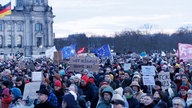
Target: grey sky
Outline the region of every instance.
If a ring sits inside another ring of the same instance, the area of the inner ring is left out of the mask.
[[[153,25],[152,32],[173,32],[179,27],[186,25],[192,25],[192,8],[191,3],[192,5],[192,0],[49,0],[49,5],[53,7],[53,11],[56,16],[54,20],[54,31],[57,37],[65,37],[69,34],[80,33],[85,33],[89,35],[95,34],[104,35],[112,35],[116,33],[120,32],[124,30],[133,30],[142,29],[144,24],[148,24]],[[3,1],[1,0],[0,3]]]

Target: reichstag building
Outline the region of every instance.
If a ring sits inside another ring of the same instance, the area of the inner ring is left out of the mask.
[[[54,40],[55,36],[53,32],[53,18],[55,17],[53,14],[52,9],[53,8],[48,5],[48,0],[16,0],[16,4],[12,10],[12,14],[6,16],[2,18],[0,18],[0,53],[3,54],[10,54],[10,53],[14,54],[18,52],[22,53],[26,56],[36,55],[43,54],[47,48],[51,48],[54,44]]]

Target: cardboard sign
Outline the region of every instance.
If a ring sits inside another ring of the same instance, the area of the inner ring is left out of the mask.
[[[142,74],[145,75],[155,75],[155,70],[157,69],[153,66],[142,66]]]
[[[170,80],[171,82],[170,77],[170,73],[168,72],[163,72],[163,71],[159,73],[158,76],[159,81],[161,81],[162,85],[162,89],[164,90],[169,88],[170,84]]]
[[[143,81],[143,84],[146,85],[155,85],[154,76],[144,76],[142,77]]]
[[[41,82],[42,80],[42,72],[32,72],[32,81],[37,81]]]
[[[99,69],[99,65],[100,59],[96,57],[81,56],[75,56],[71,58],[69,62],[69,67],[70,65],[69,71],[70,71],[74,72],[72,71],[80,72],[84,69],[88,69],[90,71],[97,72]]]
[[[41,88],[40,87],[41,82],[32,82],[25,84],[25,85],[23,97],[23,99],[27,99],[28,96],[30,99],[34,99],[33,100],[38,98],[38,96],[36,92],[37,91]]]
[[[131,63],[127,63],[125,64],[124,65],[124,70],[126,71],[130,69],[131,67]]]
[[[61,51],[57,51],[55,53],[54,51],[54,56],[53,60],[54,58],[54,63],[57,63],[58,64],[62,62],[62,52]]]
[[[27,64],[26,67],[25,65],[26,69],[31,69],[33,72],[35,69],[35,65],[32,63]]]

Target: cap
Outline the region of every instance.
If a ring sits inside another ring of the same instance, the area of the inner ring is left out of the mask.
[[[44,89],[41,89],[38,91],[35,92],[38,93],[44,94],[48,96],[49,95],[49,91],[47,89],[43,88]]]

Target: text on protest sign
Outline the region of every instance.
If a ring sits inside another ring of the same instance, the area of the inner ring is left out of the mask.
[[[142,74],[145,75],[155,75],[155,70],[157,69],[153,66],[142,66]]]
[[[42,72],[32,72],[32,81],[40,81],[41,83],[42,79]]]
[[[41,88],[40,87],[41,82],[32,82],[25,84],[24,93],[23,95],[23,99],[27,99],[28,96],[29,98],[35,100],[33,99],[37,99],[38,96],[36,92],[37,91]]]
[[[160,72],[158,75],[158,79],[162,84],[162,89],[164,90],[169,88],[170,84],[170,73],[168,72]]]
[[[143,81],[143,84],[146,85],[155,85],[154,76],[144,76],[142,77]]]
[[[99,65],[100,59],[96,57],[90,57],[84,56],[86,57],[82,56],[75,56],[71,58],[69,62],[69,66],[70,65],[69,71],[74,71],[79,72],[86,68],[87,69],[90,71],[94,71],[94,72],[98,71],[99,67]]]

